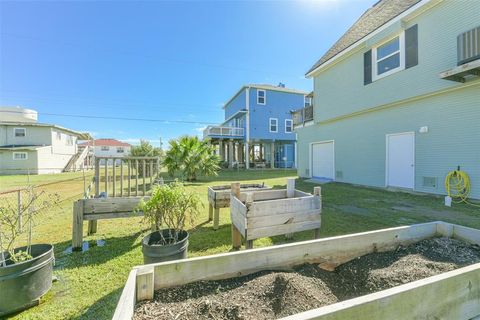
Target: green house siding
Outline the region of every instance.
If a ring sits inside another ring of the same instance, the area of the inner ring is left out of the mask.
[[[448,172],[460,166],[471,178],[473,198],[480,198],[480,82],[478,81],[472,85],[456,90],[388,108],[358,115],[331,122],[313,125],[297,130],[298,143],[298,171],[300,176],[307,177],[310,173],[310,143],[328,140],[335,140],[335,168],[337,175],[336,181],[373,186],[385,187],[386,148],[386,134],[406,132],[415,132],[415,190],[428,193],[445,194],[444,179]],[[435,187],[424,186],[424,177],[435,178],[437,182]],[[419,128],[428,125],[428,133],[419,133]]]
[[[456,66],[457,60],[457,35],[480,25],[480,1],[467,1],[445,0],[437,4],[429,10],[418,15],[410,20],[395,24],[379,33],[362,45],[346,58],[323,71],[314,77],[314,89],[315,121],[320,122],[353,113],[398,101],[461,85],[457,83],[440,79],[439,73]],[[364,86],[363,71],[363,54],[384,40],[396,35],[402,28],[406,29],[416,24],[418,25],[418,65],[380,79]]]

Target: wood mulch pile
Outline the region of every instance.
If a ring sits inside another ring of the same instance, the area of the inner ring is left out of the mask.
[[[306,264],[287,271],[265,271],[242,277],[215,281],[201,281],[175,288],[163,289],[156,291],[154,300],[137,303],[134,318],[138,320],[142,319],[273,319],[283,317],[396,286],[445,272],[474,263],[480,262],[480,247],[444,237],[424,240],[406,247],[400,247],[393,251],[365,255],[339,266],[332,272],[326,271],[313,264]]]

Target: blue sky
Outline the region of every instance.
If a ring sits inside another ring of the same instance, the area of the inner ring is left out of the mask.
[[[222,103],[228,100],[244,83],[285,83],[287,87],[306,90],[312,90],[312,81],[303,77],[309,68],[375,0],[320,0],[316,1],[251,1],[235,2],[231,1],[119,2],[96,1],[82,2],[0,2],[0,105],[9,106],[20,105],[38,110],[40,122],[53,123],[81,131],[89,131],[97,137],[116,138],[135,143],[141,138],[148,139],[158,145],[159,136],[165,141],[183,134],[198,134],[207,123],[218,123],[223,120]],[[61,114],[170,120],[166,122],[130,121],[68,117],[46,114]],[[171,120],[188,121],[192,123],[176,123]]]

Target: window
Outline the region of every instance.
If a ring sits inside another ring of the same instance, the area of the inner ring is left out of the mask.
[[[67,137],[66,143],[68,146],[72,146],[73,144],[73,137],[69,135]]]
[[[101,151],[109,151],[109,146],[101,146]]]
[[[25,137],[26,135],[26,129],[24,128],[14,128],[14,136],[17,137]]]
[[[26,160],[28,159],[28,155],[27,152],[14,152],[13,155],[13,160]]]
[[[278,132],[278,119],[274,118],[270,118],[269,120],[269,124],[270,132],[274,132],[274,133]]]
[[[373,73],[372,77],[374,81],[375,80],[391,74],[404,69],[405,63],[404,36],[404,32],[389,41],[380,45],[372,50],[372,55]]]
[[[291,133],[292,131],[293,124],[293,120],[291,119],[286,119],[285,122],[285,133]]]
[[[266,92],[265,90],[261,90],[257,89],[257,104],[264,105],[266,104]]]
[[[312,97],[309,97],[305,96],[305,100],[304,107],[310,107],[312,104]]]
[[[124,147],[119,146],[119,147],[116,148],[117,153],[124,153]]]
[[[61,133],[60,132],[56,132],[56,138],[57,140],[61,140]]]

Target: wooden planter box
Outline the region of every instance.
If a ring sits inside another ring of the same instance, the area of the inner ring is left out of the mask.
[[[232,243],[234,249],[238,249],[241,245],[241,238],[242,236],[245,240],[247,250],[253,248],[253,240],[258,238],[275,236],[308,230],[315,230],[315,238],[319,237],[321,222],[321,210],[322,205],[321,196],[321,187],[314,187],[314,195],[297,190],[295,190],[295,179],[287,179],[287,189],[240,193],[238,189],[238,184],[232,184],[231,199]]]
[[[218,186],[210,186],[208,189],[209,215],[209,220],[213,219],[214,225],[214,230],[218,230],[219,220],[219,213],[221,208],[226,208],[230,207],[231,185],[220,185]],[[247,192],[263,190],[270,190],[271,188],[263,184],[241,184],[240,186],[241,192]]]
[[[241,276],[264,270],[289,267],[306,263],[321,263],[340,264],[366,254],[392,250],[401,245],[406,245],[437,236],[445,236],[480,245],[480,230],[442,222],[427,223],[300,242],[269,247],[187,259],[135,267],[130,273],[114,314],[113,319],[132,319],[135,302],[153,298],[154,290],[169,287],[179,286],[202,280],[215,280]],[[323,320],[338,319],[374,320],[395,319],[472,319],[480,315],[480,263],[424,279],[356,298],[337,303],[288,317],[289,320],[298,319],[319,319]]]

